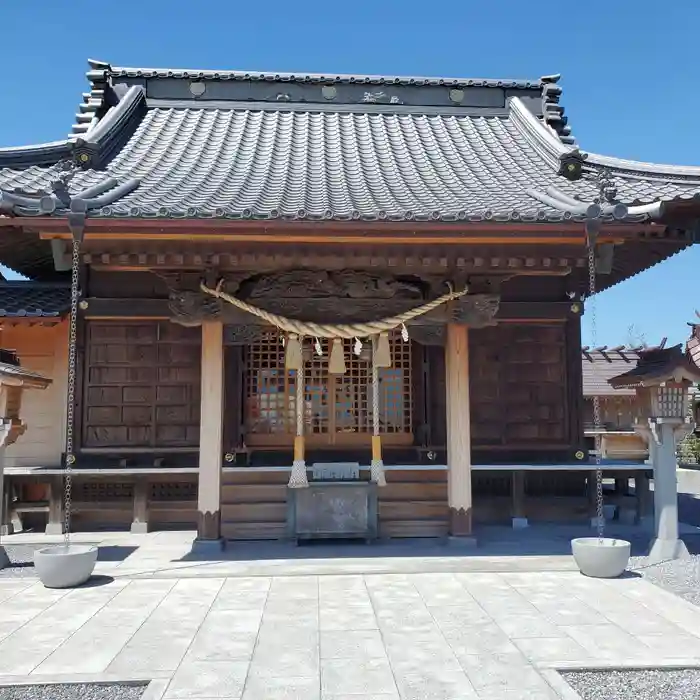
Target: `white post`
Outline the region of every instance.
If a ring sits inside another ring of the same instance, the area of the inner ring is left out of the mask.
[[[657,563],[688,556],[687,546],[679,537],[677,480],[676,447],[677,433],[685,432],[685,426],[675,422],[665,422],[661,419],[650,419],[651,434],[650,445],[650,455],[653,461],[654,477],[654,513],[655,535],[650,545],[649,556],[651,563]]]
[[[206,321],[202,325],[201,397],[200,412],[200,432],[198,490],[198,513],[197,538],[194,549],[200,551],[221,549],[223,542],[221,538],[220,517],[223,422],[224,363],[223,358],[223,324],[219,321]]]
[[[472,499],[470,421],[468,328],[463,324],[447,323],[445,359],[446,363],[446,390],[448,483],[449,535],[456,537],[470,537],[472,530]]]
[[[0,426],[0,570],[9,565],[9,559],[2,543],[2,536],[5,531],[5,520],[7,516],[5,512],[4,475],[5,458],[6,448],[12,425],[11,421],[4,419]],[[5,403],[6,393],[6,388],[0,386],[0,392],[2,392],[2,402]]]

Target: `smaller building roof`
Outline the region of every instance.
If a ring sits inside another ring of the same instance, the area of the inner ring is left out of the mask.
[[[0,349],[0,385],[19,386],[32,389],[45,389],[52,383],[52,379],[43,376],[35,372],[22,368],[15,352],[4,349]]]
[[[700,382],[700,369],[684,351],[682,343],[670,348],[659,347],[640,350],[638,363],[626,372],[612,378],[608,381],[613,389],[626,388],[633,388],[655,385],[665,381],[683,379],[693,382]]]
[[[700,322],[698,323],[691,323],[687,324],[691,327],[691,335],[686,344],[686,351],[691,360],[700,368]],[[696,315],[700,318],[700,313],[696,311]]]
[[[636,366],[639,356],[640,347],[633,348],[624,346],[618,346],[611,348],[604,346],[593,349],[586,346],[582,348],[583,397],[604,396],[617,396],[634,395],[634,389],[628,388],[615,389],[608,384],[610,379],[627,371]]]
[[[70,309],[70,285],[66,283],[41,283],[30,281],[0,281],[0,318],[59,318],[67,314]]]

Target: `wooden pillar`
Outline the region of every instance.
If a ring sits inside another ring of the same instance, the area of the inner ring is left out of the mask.
[[[148,532],[149,483],[147,479],[143,478],[136,478],[134,485],[133,520],[131,526],[131,534],[144,534]]]
[[[449,533],[453,536],[471,536],[472,520],[471,447],[470,430],[469,361],[468,326],[449,323],[447,327],[445,356],[446,368],[446,398],[449,526]]]
[[[48,494],[49,508],[46,527],[45,534],[50,535],[55,535],[64,534],[65,530],[64,525],[64,481],[63,476],[55,476],[50,478],[48,485]]]
[[[201,395],[200,428],[197,540],[199,544],[216,544],[220,546],[221,541],[220,524],[221,477],[223,446],[223,404],[224,382],[223,341],[223,324],[218,321],[206,321],[202,325]]]
[[[526,472],[523,470],[513,470],[512,475],[511,487],[512,489],[512,525],[513,529],[521,529],[528,526],[528,521],[525,503],[526,497],[526,490],[525,486],[526,480]]]

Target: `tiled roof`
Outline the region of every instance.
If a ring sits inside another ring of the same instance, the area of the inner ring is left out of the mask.
[[[40,318],[59,317],[68,313],[70,306],[70,286],[64,283],[40,283],[27,281],[0,282],[0,318]]]
[[[700,368],[700,324],[691,323],[691,336],[687,342],[686,347],[686,351],[693,362]]]
[[[695,364],[684,350],[682,343],[670,348],[660,347],[645,349],[640,352],[639,362],[633,367],[610,380],[612,386],[619,389],[627,389],[665,381],[672,377],[682,377],[692,382],[700,382],[700,368]]]
[[[569,181],[558,175],[562,157],[572,154],[572,140],[559,100],[560,91],[555,77],[532,81],[505,81],[270,74],[113,68],[95,61],[89,75],[95,94],[83,103],[79,136],[88,141],[100,169],[78,172],[68,186],[69,193],[93,217],[109,217],[432,221],[557,221],[584,216],[563,211],[551,199],[552,187],[565,197],[591,201],[598,191],[591,180]],[[0,210],[25,215],[69,212],[66,198],[50,192],[59,167],[49,163],[65,156],[65,142],[27,149],[0,149]],[[610,169],[620,202],[635,205],[700,197],[700,169],[653,165],[584,154],[586,170]]]
[[[630,348],[623,346],[612,348],[603,347],[592,349],[585,346],[582,350],[583,392],[585,397],[600,396],[622,396],[635,394],[635,385],[642,379],[665,371],[672,366],[683,367],[689,374],[696,373],[700,380],[700,354],[694,355],[695,328],[684,350],[682,344],[665,349],[665,341],[657,347],[644,347]],[[615,389],[609,382],[614,378],[618,378]]]
[[[635,395],[634,389],[629,388],[613,389],[608,382],[608,380],[625,372],[636,366],[640,348],[630,348],[622,346],[609,349],[605,347],[597,349],[582,348],[583,393],[585,397],[600,396],[612,396]]]
[[[15,364],[7,363],[0,361],[0,383],[2,383],[2,379],[6,378],[10,379],[12,384],[16,384],[18,379],[23,387],[28,388],[44,389],[51,385],[53,380],[35,372],[23,368]]]

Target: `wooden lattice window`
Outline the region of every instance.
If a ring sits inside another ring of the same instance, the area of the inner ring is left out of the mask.
[[[83,444],[84,448],[160,449],[196,448],[199,441],[201,349],[201,329],[185,327],[168,322],[151,321],[129,322],[92,321],[87,324],[87,345],[83,421]]]
[[[344,341],[346,371],[344,375],[331,375],[328,371],[329,342],[322,341],[323,356],[318,356],[309,343],[304,349],[305,368],[304,372],[305,394],[304,419],[307,442],[311,445],[369,445],[372,431],[371,374],[368,347],[359,357],[352,352],[353,341]],[[296,430],[296,414],[295,399],[297,372],[284,370],[284,350],[278,333],[269,333],[247,348],[246,375],[246,443],[250,445],[286,445],[291,443]],[[392,367],[379,370],[380,390],[379,404],[380,432],[389,444],[407,444],[412,441],[411,352],[410,342],[404,342],[398,332],[390,336]]]

